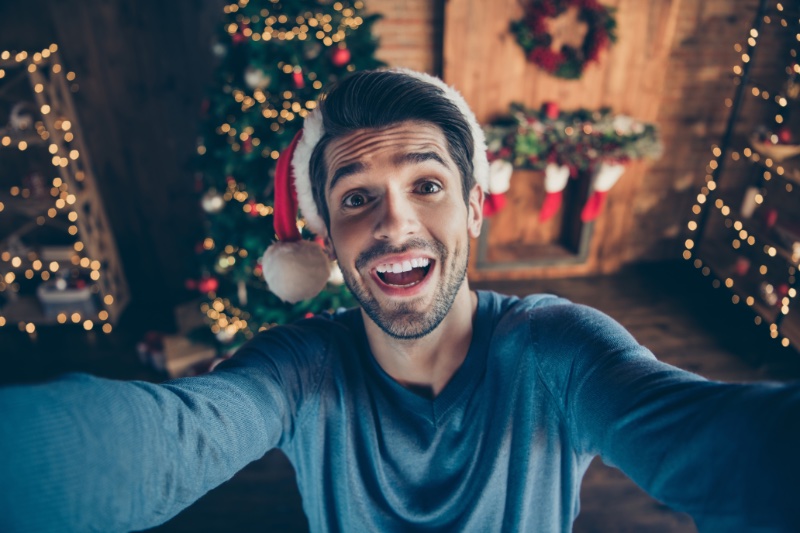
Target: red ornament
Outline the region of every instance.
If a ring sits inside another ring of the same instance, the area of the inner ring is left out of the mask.
[[[775,226],[778,220],[778,212],[774,207],[769,209],[765,210],[764,216],[764,220],[765,226],[769,229]]]
[[[303,73],[301,69],[296,69],[293,73],[293,82],[296,89],[302,89],[305,87],[305,83]]]
[[[219,283],[217,279],[212,277],[206,277],[199,281],[197,285],[198,289],[202,292],[206,293],[210,292],[214,292],[219,288]]]
[[[331,61],[334,66],[339,67],[343,67],[349,63],[351,59],[351,53],[347,48],[343,47],[338,47],[331,53]]]
[[[248,212],[251,217],[258,217],[260,214],[255,200],[252,199],[248,201],[249,210]]]
[[[735,263],[735,271],[738,276],[742,277],[746,276],[750,268],[751,264],[750,260],[745,257],[738,257]]]
[[[232,42],[237,45],[247,40],[247,38],[242,31],[248,27],[248,23],[243,23],[240,27],[238,31],[231,36]]]
[[[548,119],[555,120],[559,118],[560,111],[558,103],[554,102],[545,102],[543,105],[543,111],[545,115]]]
[[[253,148],[252,140],[248,137],[244,142],[243,140],[242,146],[243,152],[247,154],[251,153]]]
[[[784,126],[778,130],[777,135],[780,144],[792,144],[792,132],[788,126]]]

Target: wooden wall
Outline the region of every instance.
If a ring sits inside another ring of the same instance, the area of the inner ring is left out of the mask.
[[[522,4],[517,0],[499,0],[491,3],[478,0],[450,0],[446,6],[443,69],[444,78],[463,93],[483,123],[506,111],[511,102],[520,102],[535,108],[545,101],[558,101],[562,109],[611,107],[614,111],[659,124],[665,145],[664,158],[654,163],[633,163],[609,195],[605,213],[597,219],[587,261],[582,265],[540,268],[518,268],[512,271],[472,271],[473,278],[486,279],[567,275],[614,271],[627,261],[678,258],[685,220],[703,180],[712,144],[718,142],[728,114],[724,99],[733,94],[732,67],[739,59],[732,46],[746,38],[758,1],[749,0],[605,0],[604,4],[616,8],[618,41],[597,64],[589,66],[579,81],[555,79],[526,61],[522,50],[508,30],[509,22],[522,16]],[[532,217],[539,207],[526,201],[541,202],[541,197],[515,203],[513,196],[505,220],[518,220],[518,224],[507,223],[490,235],[490,242],[499,243],[538,238],[534,227],[526,233],[523,228],[537,225]],[[518,181],[541,180],[541,174],[517,173]],[[541,184],[515,184],[518,195]],[[762,56],[770,56],[770,50],[760,50]]]

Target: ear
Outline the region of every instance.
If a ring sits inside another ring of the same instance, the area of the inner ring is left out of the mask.
[[[324,244],[323,249],[329,260],[333,261],[337,259],[335,251],[329,234],[322,239]]]
[[[468,214],[468,233],[471,238],[476,238],[480,235],[483,218],[483,212],[484,196],[483,191],[480,185],[476,184],[469,193]]]

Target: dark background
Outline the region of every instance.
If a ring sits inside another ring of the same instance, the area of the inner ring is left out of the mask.
[[[194,245],[201,237],[203,219],[190,167],[199,132],[200,106],[210,84],[215,60],[209,46],[222,17],[222,0],[119,1],[37,0],[30,2],[0,0],[0,50],[40,50],[56,42],[66,70],[74,70],[79,89],[73,96],[91,161],[132,293],[132,303],[122,320],[130,321],[131,314],[142,329],[171,330],[174,305],[192,296],[183,288],[186,280],[194,275]]]

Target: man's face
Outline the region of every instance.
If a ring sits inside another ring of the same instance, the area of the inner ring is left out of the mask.
[[[330,240],[347,285],[371,320],[390,336],[405,339],[419,338],[432,332],[446,316],[465,280],[469,250],[469,237],[477,237],[480,230],[482,193],[477,185],[470,193],[469,208],[464,202],[460,175],[448,151],[445,136],[436,125],[418,122],[404,122],[383,130],[363,129],[334,140],[328,146],[325,153],[327,175],[326,198],[330,214]]]

